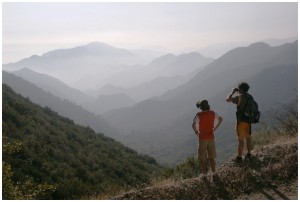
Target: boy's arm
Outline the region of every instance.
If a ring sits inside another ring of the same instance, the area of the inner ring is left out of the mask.
[[[213,130],[215,131],[220,125],[222,123],[223,119],[220,115],[218,118],[218,122],[216,126],[215,126]]]
[[[234,102],[234,99],[232,98],[233,94],[237,92],[236,88],[232,89],[232,92],[227,96],[226,101],[227,102]]]
[[[192,127],[196,135],[198,135],[199,132],[198,125],[199,120],[198,115],[196,115],[193,121]]]
[[[193,122],[192,127],[195,133],[197,134],[198,132],[198,128],[197,130],[196,124],[197,123]]]

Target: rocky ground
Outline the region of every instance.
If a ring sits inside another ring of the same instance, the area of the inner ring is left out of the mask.
[[[213,179],[210,175],[206,180],[200,177],[185,180],[171,181],[167,183],[154,185],[150,187],[138,190],[137,189],[108,199],[125,200],[150,199],[154,200],[158,199],[163,200],[167,200],[171,199],[176,200],[194,200],[196,199],[201,200],[208,199],[212,200],[223,199],[240,199],[244,200],[263,199],[291,199],[295,200],[298,199],[298,146],[297,137],[292,141],[288,141],[266,146],[258,150],[254,151],[250,160],[245,160],[241,163],[237,163],[230,161],[221,166],[217,170],[217,177]]]

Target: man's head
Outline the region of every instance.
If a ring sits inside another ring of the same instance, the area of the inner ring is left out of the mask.
[[[239,92],[242,93],[247,93],[250,87],[247,83],[243,82],[241,82],[238,86]]]
[[[210,105],[209,105],[207,100],[201,100],[203,101],[198,101],[196,104],[197,108],[199,108],[204,111],[205,110],[209,110],[210,109]]]

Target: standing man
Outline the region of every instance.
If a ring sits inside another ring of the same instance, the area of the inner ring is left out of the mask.
[[[251,143],[251,125],[249,121],[249,118],[244,114],[247,104],[248,97],[252,96],[247,93],[250,87],[247,83],[243,82],[238,85],[238,87],[233,89],[231,93],[227,96],[226,100],[227,102],[231,102],[237,105],[236,118],[236,127],[235,127],[238,138],[238,154],[234,161],[239,163],[242,162],[242,157],[244,146],[244,140],[246,139],[247,148],[248,152],[245,158],[250,158],[251,156],[251,148],[252,150]],[[240,93],[237,96],[233,97],[233,96],[236,92]]]
[[[216,151],[214,139],[214,131],[219,127],[222,122],[223,119],[218,114],[211,110],[207,100],[203,100],[196,103],[197,108],[199,108],[203,111],[197,113],[193,121],[192,127],[199,140],[198,153],[198,159],[199,159],[201,163],[202,173],[204,178],[206,177],[207,173],[206,166],[206,162],[207,158],[209,159],[212,170],[213,177],[215,176],[216,164]],[[217,120],[218,121],[215,127],[215,120]]]

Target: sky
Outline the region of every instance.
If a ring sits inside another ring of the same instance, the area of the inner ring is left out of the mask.
[[[280,39],[298,36],[298,7],[297,2],[283,3],[278,2],[258,3],[228,3],[224,2],[216,3],[193,2],[189,3],[178,2],[174,3],[168,2],[158,2],[154,3],[148,2],[136,2],[130,3],[122,2],[106,3],[102,2],[84,3],[73,3],[69,2],[61,3],[46,3],[42,2],[22,3],[3,2],[2,7],[2,63],[16,62],[32,55],[41,55],[52,50],[66,48],[71,48],[97,41],[105,43],[118,48],[135,49],[148,49],[176,53],[184,52],[186,50],[195,50],[218,44],[227,44],[245,41],[254,42],[266,39],[275,38]]]

